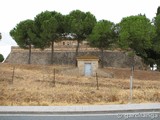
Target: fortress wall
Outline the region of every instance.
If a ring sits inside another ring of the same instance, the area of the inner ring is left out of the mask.
[[[107,67],[131,67],[132,63],[132,58],[127,55],[126,53],[117,51],[105,51],[104,56],[104,65]],[[7,58],[5,62],[6,63],[23,64],[27,64],[28,62],[28,56],[29,50],[22,49],[14,47],[12,47],[11,52]],[[50,49],[42,50],[44,51],[37,49],[32,49],[31,60],[31,64],[50,64],[51,62],[51,51]],[[75,51],[71,50],[73,51],[59,50],[55,50],[54,57],[54,64],[61,64],[72,65],[76,64],[74,62]],[[95,50],[96,51],[90,51],[80,50],[79,55],[79,56],[84,55],[92,55],[100,57],[100,55],[99,51]],[[140,58],[136,56],[136,67],[140,68],[141,66],[142,68],[142,63]]]

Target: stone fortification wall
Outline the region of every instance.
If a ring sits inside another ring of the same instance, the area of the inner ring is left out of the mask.
[[[131,67],[132,62],[132,58],[127,55],[126,53],[117,51],[105,51],[104,56],[104,65],[107,67]],[[75,50],[66,50],[60,49],[62,50],[55,49],[54,58],[54,64],[59,64],[74,65],[75,54]],[[5,62],[8,63],[23,64],[27,64],[28,60],[28,52],[27,48],[26,50],[15,47],[12,47],[11,52],[7,58]],[[32,49],[31,60],[31,64],[50,64],[51,62],[51,51],[50,49],[46,49],[42,51],[43,50],[36,49]],[[99,57],[100,57],[100,54],[98,50],[96,49],[89,49],[87,50],[83,49],[83,50],[81,49],[79,53],[79,56],[84,55],[93,55]],[[142,64],[141,61],[142,60],[138,57],[136,57],[136,67],[140,68]]]

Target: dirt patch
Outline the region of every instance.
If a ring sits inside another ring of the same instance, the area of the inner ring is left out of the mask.
[[[86,77],[75,74],[75,68],[72,66],[61,66],[55,65],[51,66],[31,65],[24,65],[0,64],[0,105],[60,105],[77,105],[84,104],[82,105],[105,104],[122,104],[130,102],[129,100],[130,94],[130,89],[129,84],[130,69],[114,68],[107,68],[101,70],[105,73],[111,73],[115,77],[110,77],[98,76],[98,85],[95,77]],[[144,71],[134,70],[133,93],[133,103],[156,102],[160,102],[160,81],[159,83],[160,76],[159,72],[148,71]],[[13,75],[13,67],[15,67],[14,76]],[[56,70],[56,74],[54,74],[54,70]],[[97,84],[99,89],[97,91]]]
[[[134,70],[134,78],[140,80],[159,80],[160,78],[160,72],[156,71],[152,71],[138,70]],[[113,68],[109,67],[104,69],[103,70],[109,73],[112,73],[113,74],[115,78],[120,79],[129,79],[131,75],[131,69],[127,68]]]

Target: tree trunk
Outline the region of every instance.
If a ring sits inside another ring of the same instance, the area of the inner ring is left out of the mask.
[[[29,53],[28,64],[31,64],[31,44],[29,44]]]
[[[77,40],[76,53],[75,57],[76,56],[77,58],[79,50],[80,40]]]
[[[52,41],[51,46],[51,64],[55,63],[54,62],[54,41]]]
[[[101,68],[104,68],[104,49],[102,47],[101,52]]]
[[[76,58],[77,58],[79,52],[80,40],[77,40],[77,44],[76,49],[75,58],[74,63],[75,61],[75,66],[77,66],[77,62]]]
[[[132,50],[133,54],[131,58],[132,59],[131,62],[131,69],[133,67],[134,68],[136,60],[135,62],[135,55],[134,50],[133,52]]]

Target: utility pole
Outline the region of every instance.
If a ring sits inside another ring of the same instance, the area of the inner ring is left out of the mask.
[[[130,81],[130,104],[132,102],[133,96],[133,82],[134,70],[134,63],[131,68],[131,72]]]

